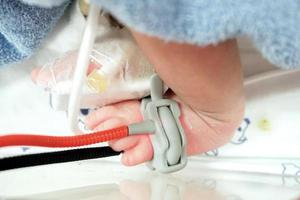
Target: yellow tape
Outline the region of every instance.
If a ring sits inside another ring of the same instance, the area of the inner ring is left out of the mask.
[[[96,70],[94,71],[88,75],[87,79],[87,83],[88,87],[94,90],[99,93],[100,93],[104,92],[107,88],[107,81],[103,74],[102,74]]]

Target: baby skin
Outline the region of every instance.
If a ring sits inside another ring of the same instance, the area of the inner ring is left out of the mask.
[[[194,45],[169,42],[167,43],[159,39],[134,32],[133,34],[138,44],[164,82],[171,90],[165,95],[175,100],[179,103],[181,111],[181,115],[180,119],[186,135],[187,141],[187,151],[188,155],[193,155],[202,153],[216,148],[228,142],[243,118],[244,110],[244,97],[243,92],[241,67],[237,45],[235,40],[229,40],[214,46],[201,47]],[[92,113],[86,119],[86,124],[92,130],[102,130],[143,121],[143,117],[140,110],[140,100],[131,100],[103,107]],[[153,156],[153,150],[150,137],[149,135],[141,135],[137,136],[132,136],[118,140],[110,141],[109,144],[115,151],[125,151],[122,155],[122,163],[127,166],[133,166],[151,160]]]

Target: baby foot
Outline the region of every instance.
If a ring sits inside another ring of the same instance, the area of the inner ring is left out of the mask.
[[[86,119],[86,126],[92,130],[103,130],[113,128],[124,125],[128,125],[133,123],[142,122],[143,118],[140,111],[140,102],[136,100],[130,100],[132,101],[127,101],[100,108],[94,112],[89,115]],[[122,163],[127,166],[136,165],[152,159],[153,154],[153,150],[151,141],[148,135],[138,135],[134,136],[131,136],[117,140],[111,141],[110,140],[109,144],[114,150],[119,151],[124,151],[122,158]]]
[[[184,129],[187,140],[187,154],[192,155],[206,152],[212,149],[214,149],[228,142],[230,139],[241,118],[243,111],[241,110],[240,114],[234,115],[227,118],[231,120],[225,120],[225,117],[220,117],[220,114],[216,113],[197,113],[182,102],[180,104],[182,114],[180,120]],[[113,128],[124,125],[128,125],[134,123],[141,122],[143,119],[140,109],[140,102],[136,100],[131,100],[103,107],[90,114],[86,119],[87,126],[92,130],[101,130]],[[151,160],[153,156],[153,149],[150,137],[149,135],[141,135],[137,136],[131,136],[109,142],[109,144],[115,151],[124,151],[122,158],[122,164],[129,166],[136,165]]]

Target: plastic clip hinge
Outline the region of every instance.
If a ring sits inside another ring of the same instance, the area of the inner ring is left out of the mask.
[[[180,170],[187,165],[187,158],[185,149],[186,141],[183,129],[179,120],[180,114],[180,110],[177,102],[169,99],[163,99],[164,87],[162,80],[160,79],[158,75],[153,75],[151,79],[151,98],[143,98],[141,108],[145,120],[150,120],[154,122],[155,126],[155,132],[151,136],[154,152],[153,159],[147,165],[153,170],[165,173],[168,173]]]

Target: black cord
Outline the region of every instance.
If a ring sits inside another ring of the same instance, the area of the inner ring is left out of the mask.
[[[33,154],[19,156],[11,157],[0,159],[0,171],[2,171],[14,169],[34,166],[50,164],[59,163],[69,162],[83,160],[100,158],[119,155],[122,152],[117,152],[109,147],[94,147],[92,148],[85,148],[68,150],[52,152]]]

